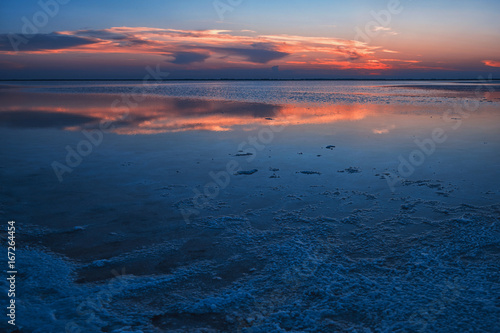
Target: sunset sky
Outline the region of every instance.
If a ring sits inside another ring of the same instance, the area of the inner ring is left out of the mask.
[[[197,0],[185,1],[151,0],[147,1],[59,0],[26,1],[2,0],[0,4],[0,79],[52,78],[142,78],[147,74],[146,67],[159,67],[173,78],[472,78],[492,74],[495,79],[500,77],[500,0],[440,0],[362,0],[350,1],[318,0],[313,1],[293,0]]]

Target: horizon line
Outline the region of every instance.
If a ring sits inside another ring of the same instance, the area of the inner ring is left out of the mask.
[[[159,82],[166,81],[482,81],[485,79],[473,78],[285,78],[281,79],[277,78],[262,78],[258,79],[244,78],[193,78],[181,78],[177,79],[164,79]],[[144,79],[134,78],[129,78],[125,79],[119,78],[110,78],[70,79],[55,79],[43,78],[41,79],[0,79],[0,82],[22,81],[26,82],[27,81],[144,81]],[[500,78],[489,78],[490,81],[500,80]]]

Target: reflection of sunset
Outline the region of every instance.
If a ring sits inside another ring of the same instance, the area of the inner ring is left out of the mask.
[[[390,117],[397,114],[422,113],[422,109],[415,105],[383,104],[356,102],[341,102],[342,96],[336,103],[323,96],[319,98],[329,102],[307,102],[300,100],[302,90],[295,91],[298,102],[289,99],[282,102],[250,102],[184,97],[169,97],[158,95],[131,95],[110,93],[106,94],[44,93],[30,92],[30,98],[26,98],[26,93],[12,89],[2,89],[0,95],[4,102],[0,109],[0,125],[11,127],[39,128],[49,127],[73,131],[98,128],[101,121],[112,123],[111,131],[118,134],[151,134],[169,132],[197,131],[201,130],[218,132],[237,130],[247,131],[264,126],[292,126],[329,124],[338,122],[362,120],[374,116]],[[406,85],[402,93],[406,96],[419,96],[424,89],[429,96],[450,96],[454,98],[475,98],[475,91],[470,86],[451,85],[445,87],[429,85]],[[389,123],[370,129],[373,134],[386,134],[395,128]],[[493,101],[498,99],[498,92],[481,91],[480,96]],[[445,104],[441,106],[432,105],[432,112],[444,112]],[[367,94],[363,90],[351,91],[351,95],[362,95]],[[377,94],[384,94],[382,89]]]
[[[122,104],[117,104],[113,107],[117,95],[96,95],[91,99],[84,95],[62,94],[56,99],[46,95],[38,100],[37,105],[31,105],[30,100],[19,100],[15,94],[11,94],[1,111],[4,116],[8,113],[11,118],[10,122],[15,122],[15,115],[28,112],[38,115],[38,119],[42,119],[46,122],[54,122],[58,128],[74,131],[84,129],[97,128],[100,121],[112,122],[112,132],[120,134],[150,134],[166,132],[174,132],[198,130],[217,131],[230,131],[234,129],[245,129],[271,125],[288,125],[325,124],[341,121],[360,120],[373,113],[380,106],[365,104],[336,105],[318,104],[310,104],[277,105],[261,103],[190,99],[150,96],[140,103],[134,104],[128,109]],[[32,126],[37,127],[37,123]]]
[[[183,117],[181,112],[174,112],[174,114],[170,114],[168,109],[163,112],[154,112],[147,114],[147,110],[142,110],[141,115],[152,119],[147,121],[139,122],[132,127],[119,128],[113,131],[120,134],[150,134],[166,132],[174,132],[196,130],[221,131],[230,131],[236,127],[245,126],[277,126],[286,125],[288,126],[299,125],[325,124],[340,121],[364,119],[371,111],[365,106],[355,105],[319,106],[313,107],[296,106],[295,105],[284,105],[275,107],[277,111],[272,118],[270,117],[263,118],[245,114],[238,115],[237,112],[231,115],[223,114],[211,114],[211,110],[206,110],[206,113],[202,112],[197,113],[194,117]],[[215,106],[219,103],[215,101]]]

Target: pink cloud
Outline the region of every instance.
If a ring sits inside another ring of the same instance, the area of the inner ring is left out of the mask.
[[[486,66],[495,67],[500,67],[500,61],[488,60],[484,60],[482,61]]]
[[[251,68],[280,65],[285,69],[295,68],[308,69],[352,69],[381,70],[407,68],[415,61],[409,60],[396,61],[392,60],[385,61],[383,53],[398,53],[358,41],[329,37],[316,37],[289,35],[260,35],[249,30],[241,31],[219,30],[184,30],[141,27],[114,27],[109,29],[95,30],[83,30],[58,32],[51,35],[52,46],[48,49],[40,42],[21,53],[33,55],[63,53],[116,54],[149,55],[162,57],[173,66],[190,69],[225,68],[232,68],[236,65],[240,67]],[[67,47],[56,47],[58,40],[64,40],[65,44],[72,43]],[[13,54],[12,51],[0,48],[0,54]],[[45,38],[39,38],[42,42]]]

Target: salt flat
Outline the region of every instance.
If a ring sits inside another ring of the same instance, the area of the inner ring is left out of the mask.
[[[0,115],[2,158],[0,164],[2,215],[17,222],[19,243],[19,322],[26,331],[45,332],[51,329],[80,329],[84,332],[286,332],[367,331],[414,332],[499,331],[500,181],[500,143],[499,84],[466,82],[293,81],[171,82],[149,86],[138,100],[133,97],[135,82],[10,83],[0,90]]]

